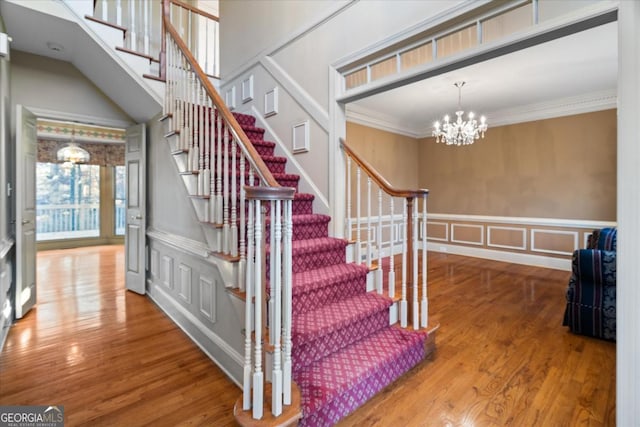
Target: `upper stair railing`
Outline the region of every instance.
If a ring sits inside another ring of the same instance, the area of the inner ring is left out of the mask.
[[[246,291],[245,330],[245,351],[242,407],[238,411],[251,411],[251,416],[256,419],[264,417],[263,400],[266,395],[265,378],[271,380],[271,414],[278,417],[283,411],[283,405],[292,405],[291,357],[292,290],[292,202],[295,190],[279,185],[232,113],[228,109],[194,56],[170,20],[169,13],[164,14],[166,53],[166,90],[163,119],[171,119],[173,137],[177,139],[175,154],[187,154],[186,173],[197,175],[197,190],[193,197],[207,204],[202,221],[220,230],[220,241],[216,251],[227,258],[239,260],[240,290]],[[264,235],[269,223],[269,236]],[[268,338],[265,330],[268,326]]]
[[[346,230],[345,236],[355,242],[355,262],[364,262],[375,270],[375,288],[379,294],[385,294],[395,300],[395,255],[401,255],[401,288],[399,320],[402,327],[406,328],[411,314],[413,328],[417,330],[428,327],[427,268],[427,243],[426,234],[428,189],[406,190],[396,189],[365,160],[356,153],[345,141],[340,141],[347,158]],[[421,290],[418,286],[419,273],[419,264],[421,264]],[[402,211],[401,216],[395,212],[401,207]],[[421,262],[418,261],[421,248]],[[387,274],[385,290],[385,270]],[[351,215],[355,209],[355,218]],[[366,182],[363,188],[363,177]]]
[[[187,1],[173,0],[96,0],[93,17],[99,20],[121,28],[124,32],[124,49],[141,54],[159,62],[158,77],[163,80],[165,71],[164,61],[165,51],[163,24],[163,16],[168,15],[170,21],[201,66],[204,72],[210,77],[219,78],[219,18],[211,13],[197,8]]]

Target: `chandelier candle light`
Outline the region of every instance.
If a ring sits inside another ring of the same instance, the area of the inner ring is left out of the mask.
[[[480,117],[480,123],[478,123],[473,112],[469,112],[467,122],[462,117],[464,113],[461,106],[461,89],[465,82],[461,81],[454,84],[458,89],[458,111],[456,111],[456,120],[451,123],[449,115],[445,115],[443,119],[443,124],[437,121],[434,124],[433,136],[436,137],[436,142],[448,145],[469,145],[474,143],[476,139],[483,138],[487,128],[486,118],[483,116]]]

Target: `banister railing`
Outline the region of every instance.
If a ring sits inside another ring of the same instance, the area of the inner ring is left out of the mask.
[[[402,259],[401,267],[402,271],[399,320],[402,327],[407,327],[409,315],[409,299],[411,303],[411,311],[412,325],[414,329],[426,328],[428,324],[427,271],[427,241],[426,237],[427,199],[429,191],[425,189],[409,190],[395,188],[342,139],[341,145],[346,155],[347,168],[346,221],[345,236],[355,242],[355,262],[364,262],[371,267],[375,266],[375,287],[378,293],[387,295],[391,298],[395,298],[395,255],[401,255]],[[421,289],[418,288],[419,266],[421,265]],[[396,210],[402,205],[402,215],[399,221]],[[377,189],[376,198],[371,197],[374,183]],[[362,189],[363,173],[366,179],[366,189]],[[385,279],[385,268],[387,273],[387,290],[384,289]],[[398,248],[397,242],[401,242],[401,249]],[[355,220],[352,214],[355,207]],[[375,230],[375,235],[371,236],[372,230]],[[418,261],[421,250],[421,262]],[[351,196],[355,193],[355,201]]]
[[[164,19],[166,51],[166,77],[164,118],[170,118],[176,140],[174,155],[186,155],[186,168],[180,173],[197,175],[194,198],[202,199],[207,205],[202,220],[221,230],[217,252],[229,256],[238,258],[239,284],[240,290],[245,292],[245,351],[242,408],[236,408],[242,412],[251,411],[251,418],[260,419],[264,416],[265,377],[271,379],[271,412],[275,417],[282,413],[284,405],[292,405],[291,362],[291,343],[292,217],[291,203],[296,190],[280,186],[247,136],[219,95],[166,13]],[[268,345],[270,352],[264,351],[267,344],[263,328],[268,328]],[[268,239],[266,233],[267,222],[269,226]]]
[[[164,81],[166,71],[165,66],[165,47],[163,23],[165,14],[185,41],[194,56],[199,62],[204,72],[210,77],[219,78],[219,18],[184,1],[176,0],[95,0],[94,5],[94,18],[126,29],[124,36],[124,48],[144,55],[159,61],[158,77]]]

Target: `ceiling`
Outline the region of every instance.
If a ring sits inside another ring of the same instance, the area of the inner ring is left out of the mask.
[[[92,4],[83,2],[69,3],[47,0],[0,0],[0,12],[6,27],[6,31],[12,39],[11,50],[26,52],[71,63],[116,104],[136,123],[146,122],[161,110],[162,100],[149,89],[143,79],[128,69],[104,40],[95,34],[97,30],[87,31],[92,27],[79,17],[86,11],[76,10],[72,8]],[[129,121],[116,124],[125,127]],[[110,123],[98,123],[112,126],[117,125]]]
[[[347,104],[347,116],[349,120],[415,137],[430,136],[433,122],[441,119],[445,113],[452,115],[456,109],[458,95],[454,83],[458,81],[466,81],[462,94],[462,108],[487,116],[489,126],[511,123],[615,107],[617,84],[617,22],[613,22],[417,82]],[[88,60],[96,49],[95,45],[82,40],[77,27],[63,15],[68,14],[58,2],[31,0],[25,3],[14,0],[1,0],[0,10],[13,40],[11,48],[73,63],[106,93],[110,93],[116,102],[138,121],[146,119],[142,110],[149,105],[139,102],[147,96],[130,96],[137,90],[124,88],[125,78],[112,79],[120,70],[92,69],[97,60]],[[36,6],[43,3],[54,9],[52,15],[41,13]],[[63,51],[55,51],[46,45],[52,41],[64,46]],[[112,81],[117,87],[103,87]]]
[[[347,115],[350,120],[399,132],[415,137],[430,136],[433,123],[447,113],[452,116],[457,109],[458,91],[454,83],[460,81],[467,82],[462,90],[462,106],[465,111],[471,110],[487,117],[489,126],[537,119],[560,115],[614,107],[617,87],[617,22],[612,22],[561,38],[430,78],[356,101],[347,105]]]

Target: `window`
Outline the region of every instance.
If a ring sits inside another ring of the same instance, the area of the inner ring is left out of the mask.
[[[36,239],[40,241],[73,238],[95,237],[100,235],[100,165],[80,165],[49,163],[42,163],[38,162],[36,170],[36,225]]]
[[[125,196],[126,175],[125,166],[115,166],[115,178],[114,201],[114,234],[121,236],[125,234],[125,217],[126,213]]]

